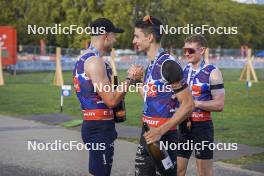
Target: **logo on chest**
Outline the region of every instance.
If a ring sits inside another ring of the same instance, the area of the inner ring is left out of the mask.
[[[202,93],[203,93],[209,90],[209,84],[200,82],[198,78],[196,78],[193,83],[192,88],[191,86],[192,95],[196,97],[198,97],[202,95]]]
[[[153,83],[148,83],[147,86],[147,96],[148,96],[152,97],[157,96],[157,88],[155,84]]]

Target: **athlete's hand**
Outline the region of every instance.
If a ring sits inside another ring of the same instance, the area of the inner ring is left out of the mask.
[[[128,74],[128,78],[130,78],[134,80],[141,80],[143,76],[144,70],[143,66],[139,65],[133,65],[128,69],[127,74]]]
[[[156,128],[150,128],[150,129],[149,131],[144,133],[144,135],[143,135],[148,145],[149,144],[160,140],[162,135],[161,135],[160,131]]]

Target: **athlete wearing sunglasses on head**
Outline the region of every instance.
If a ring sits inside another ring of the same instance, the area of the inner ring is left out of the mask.
[[[207,43],[206,39],[201,35],[192,35],[185,40],[185,44],[183,48],[183,52],[189,64],[185,67],[184,72],[184,80],[188,85],[193,97],[195,105],[193,112],[189,118],[180,125],[179,143],[187,143],[192,140],[194,144],[201,144],[207,140],[207,144],[214,142],[214,131],[212,119],[211,112],[219,112],[223,110],[224,104],[225,93],[223,79],[220,70],[215,66],[210,64],[206,64],[203,57],[206,49]],[[198,176],[213,176],[213,150],[210,150],[207,145],[203,149],[195,149],[195,155],[198,173]],[[184,176],[186,172],[188,161],[191,155],[192,150],[179,149],[177,160],[178,166],[177,170],[178,176]]]
[[[186,114],[191,113],[194,105],[189,91],[186,84],[182,84],[183,72],[181,67],[174,57],[165,52],[161,45],[160,25],[163,24],[156,18],[148,15],[136,22],[135,26],[133,44],[137,47],[138,51],[146,52],[150,62],[144,76],[144,86],[148,87],[147,91],[142,89],[139,91],[144,99],[144,104],[142,117],[142,121],[146,122],[151,127],[150,131],[146,132],[143,127],[136,155],[135,164],[135,176],[154,176],[158,175],[167,176],[175,176],[177,172],[176,165],[176,150],[167,150],[173,164],[173,168],[164,171],[156,165],[154,160],[149,153],[146,145],[157,141],[168,142],[170,144],[177,142],[177,137],[176,126],[186,118]],[[162,86],[173,85],[174,90],[166,91],[162,91]],[[177,104],[181,104],[179,108],[175,110]]]

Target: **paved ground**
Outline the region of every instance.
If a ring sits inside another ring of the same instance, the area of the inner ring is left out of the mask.
[[[46,151],[28,151],[27,146],[28,140],[39,144],[43,144],[60,140],[62,144],[71,141],[81,142],[79,131],[65,129],[57,126],[51,126],[37,122],[4,116],[0,116],[0,176],[33,176],[37,175],[50,176],[59,176],[63,175],[70,176],[83,176],[87,175],[87,153],[85,150],[81,151],[76,150],[70,151],[54,151],[50,150]],[[121,140],[117,140],[115,144],[115,154],[112,173],[113,176],[132,176],[134,172],[134,159],[137,145],[135,144]],[[237,176],[259,176],[264,174],[259,173],[242,169],[229,165],[217,162],[214,162],[215,176],[224,176],[228,175]],[[192,159],[189,166],[187,175],[196,175],[193,161]]]
[[[242,156],[255,154],[258,153],[264,152],[264,148],[258,147],[253,147],[241,144],[238,144],[238,150],[234,151],[215,151],[214,156],[215,161],[226,159],[238,158]],[[121,124],[116,125],[116,127],[120,138],[121,137],[125,137],[130,138],[128,137],[136,138],[140,135],[141,129],[137,127],[132,127],[124,126]],[[79,126],[78,128],[80,128]]]
[[[50,125],[58,125],[64,122],[65,122],[76,119],[76,117],[74,117],[62,114],[63,113],[58,113],[54,114],[50,114],[36,115],[31,115],[18,117],[22,119],[35,121],[43,123]]]
[[[239,158],[243,156],[246,156],[264,152],[264,148],[258,147],[254,147],[241,144],[238,144],[238,150],[232,151],[222,151],[216,150],[214,153],[214,160],[217,161],[229,159]],[[119,136],[119,137],[132,138],[136,138],[140,135],[141,129],[137,127],[132,127],[124,126],[119,124],[116,126]],[[245,165],[241,166],[242,168],[254,171],[256,171],[264,173],[264,161],[261,163],[257,163]],[[78,130],[79,126],[74,129]]]

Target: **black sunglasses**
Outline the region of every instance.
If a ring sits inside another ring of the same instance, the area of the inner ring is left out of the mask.
[[[192,54],[196,53],[197,50],[201,48],[183,48],[183,53],[185,56],[188,51],[188,54]]]

